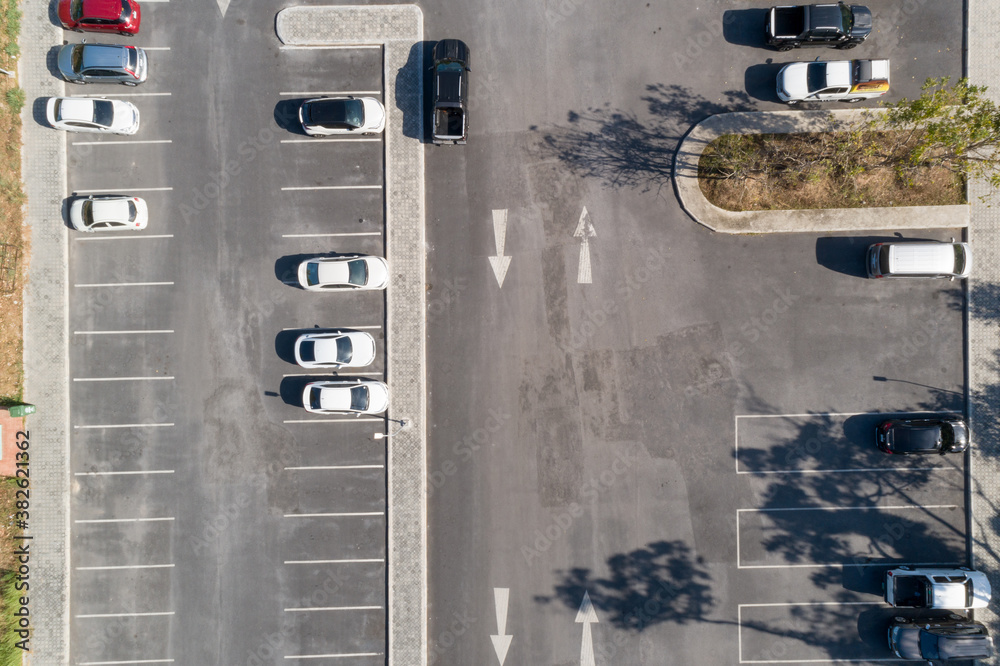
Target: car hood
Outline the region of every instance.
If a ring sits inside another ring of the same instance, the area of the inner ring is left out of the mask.
[[[365,384],[369,391],[369,413],[381,413],[387,410],[389,399],[388,389],[387,385],[381,382],[370,382]]]
[[[58,69],[64,76],[71,77],[76,77],[76,75],[73,71],[72,66],[72,52],[76,44],[70,43],[61,47],[58,53],[57,61]]]
[[[779,89],[783,91],[789,97],[793,99],[799,99],[803,98],[808,94],[807,77],[809,62],[798,62],[787,65],[779,71],[777,78],[777,84]]]
[[[376,100],[372,98],[362,98],[364,106],[365,120],[365,128],[369,130],[374,131],[384,128],[386,116],[383,106]]]
[[[388,270],[386,262],[381,257],[367,257],[366,260],[368,267],[369,277],[368,286],[371,288],[380,288],[385,286],[388,281]]]
[[[973,602],[970,608],[985,608],[989,606],[991,595],[991,585],[985,573],[977,571],[969,572],[968,576],[973,585]]]
[[[912,626],[905,626],[903,627],[893,627],[891,637],[892,646],[897,655],[903,659],[921,659],[919,642],[920,634],[920,628]]]

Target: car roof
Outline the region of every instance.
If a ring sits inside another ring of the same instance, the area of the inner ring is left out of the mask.
[[[88,98],[61,98],[59,105],[59,118],[64,121],[69,120],[87,121],[91,123],[94,119],[94,104],[95,100]]]
[[[96,199],[92,201],[92,213],[95,222],[112,221],[128,221],[129,217],[129,198],[121,198],[119,199]]]
[[[122,45],[98,44],[83,44],[82,60],[84,68],[101,67],[119,67],[127,62],[127,52],[128,46]]]
[[[893,434],[893,441],[894,447],[910,451],[925,450],[937,450],[941,439],[941,425],[935,424],[897,424]]]
[[[114,19],[118,19],[122,13],[122,4],[121,0],[83,0],[83,16],[87,18]]]
[[[825,63],[826,65],[826,84],[828,87],[841,86],[851,86],[851,61],[829,61]]]
[[[349,104],[360,105],[362,109],[362,117],[364,113],[364,106],[363,101],[357,98],[351,97],[349,98],[322,98],[309,101],[309,119],[311,123],[321,124],[330,123],[345,123],[347,119],[347,115],[346,110]]]
[[[336,283],[340,284],[347,283],[350,271],[349,268],[349,262],[355,259],[350,259],[345,261],[338,261],[330,262],[324,261],[318,262],[317,271],[318,277],[321,283]]]
[[[937,646],[940,659],[977,658],[991,657],[993,652],[992,637],[980,635],[964,636],[939,636]]]
[[[889,269],[891,273],[934,274],[947,274],[955,271],[955,256],[954,243],[894,243],[890,245],[889,258]]]

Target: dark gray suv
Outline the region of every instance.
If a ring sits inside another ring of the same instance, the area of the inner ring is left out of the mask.
[[[990,658],[993,654],[993,644],[985,625],[956,614],[940,617],[910,619],[901,617],[895,617],[888,629],[888,638],[890,647],[898,658],[915,660],[923,659],[948,662]]]
[[[147,58],[145,52],[140,48],[132,46],[101,44],[76,43],[63,46],[58,53],[58,68],[63,78],[69,82],[81,84],[96,82],[117,83],[134,86],[145,81],[147,76]]]

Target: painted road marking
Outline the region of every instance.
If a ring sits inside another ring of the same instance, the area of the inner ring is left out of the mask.
[[[496,255],[488,257],[491,266],[498,282],[498,285],[501,289],[512,258],[513,257],[504,255],[505,244],[507,225],[507,209],[493,209],[492,214]]]
[[[90,618],[108,618],[131,617],[173,616],[176,613],[172,611],[167,612],[146,612],[95,614],[79,614],[73,617],[81,619]]]
[[[361,91],[323,91],[319,92],[313,91],[305,91],[279,92],[279,96],[303,96],[307,97],[324,96],[341,96],[364,95],[376,95],[381,96],[382,91],[377,90]]]
[[[174,376],[147,376],[145,377],[135,376],[133,377],[105,377],[83,378],[73,378],[73,382],[101,382],[124,381],[140,381],[163,380],[173,380]]]
[[[285,655],[283,659],[315,659],[338,658],[376,657],[382,657],[384,653],[372,652],[366,653],[336,653],[312,655]]]
[[[111,666],[124,665],[147,664],[174,663],[174,659],[145,659],[141,660],[110,661],[88,662],[77,662],[77,666]],[[160,0],[144,0],[144,2],[157,1],[162,1]]]
[[[280,143],[303,143],[307,144],[312,143],[341,142],[380,142],[381,138],[356,137],[358,138],[340,138],[318,137],[312,137],[304,139],[289,139],[281,140]]]
[[[129,192],[139,192],[162,191],[172,191],[173,187],[128,187]],[[118,193],[122,188],[112,188],[110,189],[82,189],[74,190],[74,194],[85,193]]]
[[[89,235],[84,237],[78,236],[74,237],[74,240],[79,241],[112,240],[154,239],[173,238],[173,234],[159,234],[155,235],[135,234],[125,234],[121,235]]]
[[[172,140],[105,140],[103,141],[86,141],[74,142],[70,145],[77,146],[113,145],[129,145],[152,144],[167,144],[172,143]]]
[[[112,519],[84,519],[74,520],[74,523],[79,524],[93,524],[143,522],[155,522],[174,521],[175,517],[159,517],[155,518],[134,518]]]
[[[317,560],[292,560],[284,561],[283,563],[288,565],[297,564],[336,564],[359,563],[379,563],[381,564],[385,562],[384,558],[380,558],[376,559],[339,559]]]
[[[144,286],[173,286],[175,283],[171,281],[167,281],[163,282],[151,282],[99,283],[90,283],[74,284],[74,287],[81,288],[121,287]]]
[[[74,331],[74,335],[114,335],[137,334],[169,334],[174,333],[174,330],[170,329],[134,330],[116,330],[94,331]]]
[[[279,47],[282,50],[290,50],[288,51],[301,50],[332,49],[334,50],[375,49],[381,49],[382,45],[368,45],[360,44],[358,45],[315,45],[311,46],[283,45]]]
[[[168,564],[138,565],[126,565],[104,566],[75,567],[75,569],[79,571],[113,570],[144,569],[173,568],[176,566],[172,563]]]
[[[504,664],[513,636],[506,633],[506,627],[509,599],[509,588],[493,588],[495,605],[495,612],[497,623],[497,634],[490,636],[495,652],[501,666]]]
[[[82,425],[73,425],[74,429],[90,429],[113,428],[133,428],[156,427],[170,427],[174,426],[174,423],[131,423],[127,424],[104,424]]]
[[[359,325],[355,326],[345,326],[326,329],[321,327],[318,329],[307,329],[300,327],[295,327],[283,328],[282,331],[297,330],[307,331],[322,330],[338,331],[339,330],[378,330],[383,327],[380,325]]]
[[[581,242],[579,259],[578,276],[577,278],[578,284],[588,284],[592,283],[592,275],[591,260],[589,246],[589,239],[596,236],[596,231],[592,223],[586,207],[584,206],[579,219],[578,224],[573,234],[574,238],[580,238]]]
[[[127,93],[124,92],[120,93],[116,93],[114,97],[137,97],[160,96],[171,96],[172,93],[168,92],[139,92]],[[90,94],[83,94],[73,95],[72,97],[84,98],[101,97],[106,97],[106,93],[94,93]],[[154,2],[158,0],[150,0]]]
[[[289,518],[314,517],[365,517],[384,516],[386,512],[382,511],[380,512],[354,512],[332,513],[298,513],[284,514],[284,517]]]
[[[349,232],[327,233],[312,233],[290,234],[282,234],[282,238],[305,238],[328,237],[351,237],[374,236],[381,236],[383,232],[377,231],[372,232]]]
[[[282,187],[281,191],[300,191],[323,190],[344,190],[367,189],[382,189],[383,185],[345,185],[341,186],[296,186]]]
[[[175,470],[128,470],[126,471],[114,471],[92,472],[75,472],[74,476],[101,476],[124,475],[166,474],[171,474],[175,473]]]
[[[580,660],[581,666],[595,666],[595,657],[592,634],[591,625],[599,622],[595,609],[589,596],[589,592],[585,591],[575,622],[583,624],[583,629],[581,645]]]
[[[306,466],[284,467],[284,470],[292,471],[315,470],[340,470],[363,469],[384,469],[384,465],[378,464],[363,464],[361,465],[349,465],[327,466]]]
[[[290,424],[310,424],[333,423],[348,423],[371,422],[380,422],[384,419],[374,418],[344,418],[342,419],[311,419],[289,420],[284,420],[283,423]]]
[[[344,606],[340,607],[311,607],[289,608],[283,608],[284,612],[301,612],[324,611],[347,610],[383,610],[383,606]]]
[[[350,376],[381,377],[384,373],[380,372],[350,372]],[[290,377],[306,377],[317,376],[317,372],[310,373],[291,373],[281,375],[285,378]],[[331,368],[330,371],[335,370]]]

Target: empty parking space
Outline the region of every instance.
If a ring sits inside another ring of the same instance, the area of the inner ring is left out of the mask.
[[[385,557],[385,518],[376,516],[361,516],[346,520],[307,518],[284,519],[280,525],[280,531],[282,548],[280,556],[283,563],[313,563],[333,561],[348,564],[374,564]],[[291,575],[306,575],[297,569]],[[367,571],[367,567],[358,570]]]
[[[384,206],[384,191],[380,188],[367,188],[334,191],[316,190],[275,190],[274,195],[282,210],[295,210],[295,214],[272,228],[273,232],[280,237],[306,233],[377,233],[381,236]]]
[[[359,47],[355,48],[323,49],[293,48],[282,49],[283,74],[279,84],[280,89],[273,92],[278,99],[344,95],[363,95],[381,98],[382,84],[382,49],[378,47]]]
[[[884,627],[893,615],[893,610],[877,602],[833,602],[778,603],[770,604],[740,604],[738,612],[739,634],[739,663],[799,663],[896,661],[885,642]]]

